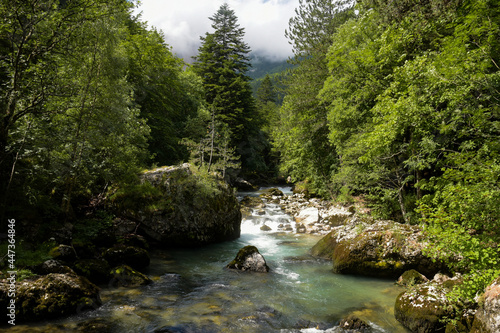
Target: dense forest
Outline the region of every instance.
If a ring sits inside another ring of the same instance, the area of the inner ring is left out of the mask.
[[[256,183],[269,182],[288,176],[310,194],[346,203],[362,199],[375,217],[422,225],[435,245],[429,250],[456,270],[468,272],[469,280],[460,294],[471,297],[499,274],[500,210],[500,3],[495,0],[363,0],[357,1],[301,0],[285,34],[292,44],[294,55],[285,71],[259,78],[258,87],[252,92],[250,50],[234,11],[225,4],[210,18],[213,30],[204,35],[193,66],[174,55],[162,32],[150,27],[133,14],[134,3],[124,0],[20,1],[1,1],[0,52],[0,204],[2,233],[12,215],[26,226],[43,225],[48,230],[78,219],[112,195],[116,186],[135,184],[141,169],[190,161],[194,166],[232,182],[239,176]]]

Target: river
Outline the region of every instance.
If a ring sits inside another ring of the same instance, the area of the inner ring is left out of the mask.
[[[334,332],[341,331],[336,326],[342,317],[352,313],[370,324],[376,332],[407,332],[394,318],[393,311],[395,299],[401,289],[395,286],[393,281],[333,274],[331,262],[313,258],[307,254],[309,250],[321,237],[276,231],[278,224],[293,220],[276,205],[267,204],[264,215],[259,215],[257,211],[242,220],[240,239],[197,249],[158,250],[151,253],[151,265],[145,273],[155,281],[152,285],[132,289],[103,287],[101,295],[104,304],[98,309],[55,322],[16,326],[8,332],[53,332],[92,331],[91,327],[106,326],[102,332],[255,332]],[[255,245],[265,258],[270,268],[270,273],[251,273],[229,270],[224,267],[233,259],[240,248],[247,245]],[[264,223],[270,227],[271,231],[259,230]]]

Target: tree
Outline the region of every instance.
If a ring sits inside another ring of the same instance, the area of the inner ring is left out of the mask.
[[[110,15],[110,11],[106,12],[105,8],[120,12],[126,11],[130,6],[129,2],[117,0],[110,3],[86,0],[63,2],[52,1],[1,1],[0,8],[3,23],[0,27],[0,78],[3,89],[0,98],[0,194],[2,215],[5,208],[13,196],[10,192],[14,182],[21,195],[24,186],[31,186],[20,174],[20,166],[28,167],[25,162],[32,161],[26,157],[28,152],[32,154],[39,124],[65,112],[66,108],[62,105],[56,108],[47,107],[50,100],[78,94],[78,89],[72,86],[64,65],[66,60],[79,53],[79,46],[77,42],[85,38],[85,26],[103,16]]]
[[[267,105],[267,103],[271,103],[276,104],[277,102],[277,96],[276,92],[269,75],[266,75],[262,81],[256,93],[256,99],[259,106],[262,105]]]
[[[239,26],[235,13],[227,4],[223,4],[214,15],[210,18],[214,32],[201,37],[202,42],[195,60],[194,69],[202,79],[206,96],[206,102],[214,108],[216,120],[228,126],[232,133],[231,146],[237,147],[237,151],[243,158],[243,164],[248,167],[257,154],[254,146],[248,144],[255,135],[255,128],[259,128],[256,117],[256,111],[249,82],[250,78],[245,74],[250,66],[248,55],[250,51],[248,45],[243,41],[244,29]]]
[[[129,61],[129,73],[128,80],[134,87],[134,100],[140,109],[142,118],[146,119],[151,131],[148,143],[148,149],[152,156],[154,162],[161,165],[168,165],[177,163],[187,158],[185,148],[178,143],[186,134],[184,130],[188,119],[196,116],[199,103],[196,98],[190,95],[192,87],[182,79],[188,77],[183,74],[184,62],[174,56],[166,43],[162,32],[155,29],[148,30],[145,23],[141,23],[136,20],[129,20],[129,33],[126,44]]]
[[[337,28],[346,20],[353,15],[347,3],[337,2],[330,0],[299,0],[299,6],[296,10],[296,16],[290,19],[286,35],[293,47],[294,56],[289,62],[296,65],[286,81],[287,93],[280,111],[280,118],[273,132],[273,137],[275,148],[281,155],[281,167],[284,172],[288,173],[296,180],[309,180],[312,184],[313,190],[323,195],[333,195],[334,190],[330,185],[330,178],[337,165],[337,154],[328,139],[327,111],[323,102],[317,96],[329,72],[327,67],[326,56],[328,49],[332,42],[332,37]]]

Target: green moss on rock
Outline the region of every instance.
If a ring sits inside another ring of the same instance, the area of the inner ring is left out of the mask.
[[[154,240],[158,245],[166,247],[194,247],[238,238],[240,234],[241,215],[239,203],[232,188],[222,181],[210,175],[204,174],[190,168],[189,164],[184,164],[176,167],[165,167],[144,172],[141,177],[143,183],[154,189],[154,195],[146,200],[148,209],[134,205],[125,207],[117,202],[113,202],[120,210],[119,214],[134,220],[141,222],[139,227],[140,231]],[[126,201],[127,194],[123,194],[120,198]]]
[[[226,267],[231,269],[235,269],[245,271],[266,272],[270,271],[263,256],[259,253],[258,249],[254,246],[249,245],[240,249],[234,260],[231,261]]]
[[[90,282],[85,278],[70,274],[62,274],[52,273],[47,275],[21,281],[17,284],[16,297],[16,318],[20,321],[35,321],[59,318],[78,313],[84,310],[97,308],[101,303],[99,292],[99,288]]]
[[[110,273],[111,277],[110,286],[119,287],[136,287],[151,284],[152,280],[145,275],[141,273],[136,271],[129,266],[125,265],[121,265],[112,269]]]

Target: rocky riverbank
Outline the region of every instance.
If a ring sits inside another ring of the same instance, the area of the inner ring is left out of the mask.
[[[320,199],[307,199],[302,193],[286,196],[277,189],[270,189],[256,198],[245,198],[242,202],[244,211],[250,209],[260,209],[267,203],[275,204],[294,217],[295,225],[284,226],[283,231],[325,235],[311,250],[312,255],[333,261],[333,273],[361,275],[399,279],[399,283],[407,289],[396,298],[394,311],[396,319],[412,332],[422,333],[441,332],[449,333],[456,332],[491,333],[500,331],[500,277],[487,287],[485,293],[476,297],[476,301],[472,303],[450,298],[449,294],[453,287],[464,282],[460,275],[451,275],[444,263],[436,261],[424,254],[424,248],[431,246],[420,227],[402,224],[391,221],[376,221],[368,216],[355,213],[356,209],[337,206]],[[447,324],[446,319],[457,318]]]
[[[143,272],[150,265],[149,242],[158,247],[196,247],[238,238],[240,234],[241,213],[239,203],[232,188],[220,180],[210,176],[195,174],[188,163],[174,167],[165,167],[143,172],[139,184],[113,188],[99,214],[95,212],[83,220],[78,228],[66,228],[64,241],[50,250],[51,259],[24,268],[30,275],[22,281],[15,276],[0,279],[0,307],[6,309],[14,299],[15,304],[10,311],[19,323],[64,317],[100,307],[99,285],[109,288],[121,287],[130,288],[153,283]],[[100,216],[110,216],[112,211],[115,218],[100,219]]]

